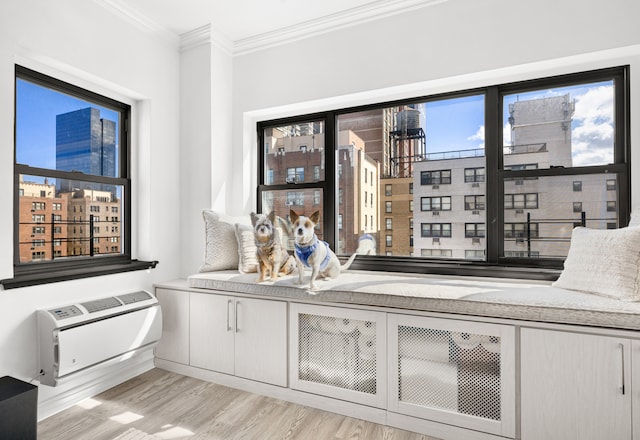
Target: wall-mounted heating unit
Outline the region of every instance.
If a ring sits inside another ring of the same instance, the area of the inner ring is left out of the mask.
[[[162,328],[162,315],[157,299],[145,290],[42,310],[37,313],[38,329],[39,363],[41,370],[41,384],[54,386],[78,373],[97,366],[124,360],[140,352],[152,349],[160,339]]]

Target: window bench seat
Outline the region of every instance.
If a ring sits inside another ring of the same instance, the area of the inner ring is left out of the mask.
[[[586,293],[552,287],[550,282],[513,280],[490,278],[404,274],[358,271],[351,271],[342,274],[336,279],[319,282],[320,290],[310,293],[307,289],[308,285],[296,286],[297,276],[292,275],[280,278],[275,282],[268,281],[258,284],[254,282],[257,274],[241,274],[234,270],[194,274],[188,277],[188,287],[283,298],[287,299],[383,307],[507,319],[564,324],[572,324],[634,330],[640,330],[640,302],[627,302]]]
[[[256,274],[242,274],[232,270],[194,274],[187,278],[155,284],[155,292],[163,311],[163,334],[155,353],[157,367],[227,386],[447,440],[487,440],[555,438],[589,440],[608,438],[631,439],[640,419],[632,415],[631,408],[640,406],[640,393],[635,389],[640,381],[640,302],[631,302],[553,287],[550,282],[507,279],[349,271],[335,279],[319,282],[320,291],[309,293],[308,285],[296,286],[297,275],[255,284]]]

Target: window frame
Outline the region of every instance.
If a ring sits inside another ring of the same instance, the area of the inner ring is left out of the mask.
[[[154,268],[158,261],[141,261],[131,258],[131,221],[132,203],[131,199],[130,130],[131,109],[130,105],[16,64],[14,72],[14,84],[17,91],[17,80],[22,80],[99,105],[111,108],[119,112],[122,117],[119,127],[118,163],[119,175],[115,178],[88,174],[35,167],[24,164],[17,163],[17,154],[15,140],[16,136],[14,123],[14,180],[13,191],[14,195],[13,208],[14,225],[13,230],[13,258],[14,274],[13,278],[0,280],[0,284],[7,289],[84,278],[103,275]],[[123,208],[126,213],[121,213],[123,236],[121,253],[117,255],[73,256],[69,259],[20,263],[19,213],[20,199],[20,175],[27,175],[78,180],[94,183],[103,183],[117,185],[122,187]],[[17,112],[17,95],[14,91],[14,116]]]
[[[422,196],[421,199],[421,209],[420,207],[421,212],[446,211],[451,211],[452,207],[452,196]],[[438,204],[439,208],[434,208],[434,200],[436,200],[440,203]],[[429,204],[429,208],[425,210],[425,203],[428,199]]]
[[[484,94],[485,138],[485,156],[484,173],[486,222],[485,227],[485,260],[478,261],[430,259],[407,256],[385,256],[359,255],[352,265],[353,269],[443,274],[504,277],[525,279],[556,280],[563,266],[563,259],[525,258],[507,256],[505,252],[504,233],[505,214],[504,199],[506,181],[537,179],[546,177],[609,174],[616,176],[616,198],[618,209],[618,228],[628,225],[631,204],[630,119],[629,105],[630,97],[629,65],[623,65],[587,71],[551,76],[440,93],[339,109],[332,109],[326,112],[283,118],[273,121],[258,121],[258,188],[262,186],[262,133],[265,126],[279,124],[290,124],[312,118],[320,119],[324,117],[326,133],[325,208],[325,227],[329,227],[336,222],[333,214],[335,193],[339,171],[333,162],[336,140],[337,116],[375,109],[387,108],[480,94]],[[602,81],[614,81],[614,106],[613,115],[615,123],[613,163],[601,165],[541,168],[509,166],[504,166],[503,144],[503,100],[507,95],[545,89],[593,83]],[[443,183],[442,174],[438,182],[425,182],[422,176],[413,177],[422,187],[450,184],[451,173]],[[335,233],[328,230],[324,238],[332,245]],[[428,173],[451,171],[445,167]],[[394,213],[385,209],[380,215]],[[262,207],[258,193],[258,210]]]
[[[445,222],[421,222],[420,233],[422,238],[451,238],[453,233],[452,230],[452,224]],[[429,233],[425,235],[425,226],[429,224]],[[436,234],[434,234],[434,226],[439,226],[436,228],[439,232]],[[446,236],[444,233],[446,230],[448,233]],[[449,226],[446,229],[445,226]]]

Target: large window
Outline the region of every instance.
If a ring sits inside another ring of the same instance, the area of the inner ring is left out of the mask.
[[[127,129],[130,109],[127,105],[24,68],[16,66],[15,95],[15,199],[14,259],[15,277],[11,280],[2,280],[6,287],[10,287],[143,268],[148,267],[150,263],[134,264],[130,257],[130,184],[128,160],[128,138]]]
[[[561,268],[568,251],[572,228],[578,225],[602,229],[627,225],[630,205],[627,67],[621,67],[460,91],[352,109],[338,109],[318,115],[259,123],[260,154],[270,164],[262,163],[259,192],[291,190],[291,183],[265,181],[264,170],[273,168],[276,176],[292,168],[325,165],[320,182],[293,182],[300,189],[316,186],[323,190],[324,203],[322,232],[340,256],[356,252],[359,239],[364,233],[374,235],[378,244],[377,255],[357,258],[354,268],[426,272],[444,267],[442,259],[465,260],[456,270],[473,272],[473,267],[483,266],[483,274],[518,274],[535,277],[541,272],[527,271],[527,267]],[[314,156],[287,159],[298,143],[313,145],[313,136],[322,149]],[[412,241],[410,230],[388,226],[406,224],[419,223],[420,231]],[[333,226],[338,215],[344,219],[339,234]],[[439,266],[426,264],[428,259],[438,256]],[[441,252],[441,236],[448,252]],[[278,127],[285,135],[273,136]],[[374,199],[361,197],[366,190]],[[341,204],[334,201],[339,190]],[[272,207],[258,206],[267,212]]]

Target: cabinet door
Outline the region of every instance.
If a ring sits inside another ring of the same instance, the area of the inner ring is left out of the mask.
[[[632,357],[631,361],[632,369],[632,382],[633,386],[632,390],[632,422],[633,440],[640,440],[640,341],[634,339],[631,344],[632,352]]]
[[[282,386],[287,386],[287,302],[244,298],[236,298],[234,319],[235,327],[235,375],[254,380]]]
[[[631,343],[628,339],[537,329],[521,329],[521,436],[523,440],[590,440],[627,440],[631,438],[631,384],[630,379]]]
[[[380,408],[386,407],[386,314],[379,312],[345,308],[292,303],[290,307],[290,363],[291,367],[290,376],[291,388]]]
[[[190,301],[190,365],[197,367],[229,374],[234,374],[234,331],[235,321],[233,297],[214,294],[192,293]]]
[[[388,314],[389,372],[389,410],[394,412],[507,437],[515,437],[516,428],[515,387],[515,330],[513,326],[449,319],[393,314]]]
[[[162,310],[163,326],[161,338],[155,350],[155,355],[159,358],[183,364],[189,364],[189,293],[184,291],[173,290],[161,288],[156,288],[155,293]]]

